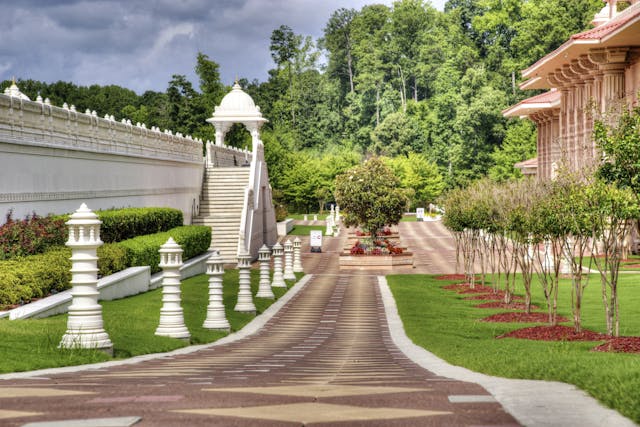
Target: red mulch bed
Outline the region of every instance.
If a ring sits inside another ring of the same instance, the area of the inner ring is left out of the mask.
[[[463,274],[451,274],[447,275],[441,275],[434,278],[437,280],[465,280],[466,278],[467,277]]]
[[[524,303],[514,303],[506,304],[500,301],[493,301],[484,303],[474,306],[477,308],[499,308],[513,310],[523,310],[526,308]],[[529,309],[535,310],[540,308],[532,304]]]
[[[472,290],[469,283],[460,283],[458,284],[452,284],[444,286],[443,289],[452,290],[456,291],[459,293],[488,293],[493,292],[493,288],[477,284],[475,286]]]
[[[485,300],[489,301],[494,300],[502,301],[504,298],[504,291],[499,291],[497,292],[491,292],[493,293],[475,295],[464,298],[466,300]],[[512,300],[523,300],[524,297],[517,295],[512,295]]]
[[[580,333],[576,334],[573,327],[558,325],[554,326],[537,326],[515,330],[495,338],[514,338],[549,341],[599,341],[609,339],[609,336],[592,331],[584,330]]]
[[[481,321],[488,322],[504,322],[513,323],[517,322],[524,323],[546,323],[548,320],[548,313],[529,313],[529,314],[522,312],[506,312],[504,313],[500,313],[481,319]],[[557,315],[557,322],[565,322],[569,320],[565,318]]]
[[[610,338],[607,342],[596,347],[592,349],[592,351],[605,352],[640,353],[640,337],[634,337],[618,337]]]

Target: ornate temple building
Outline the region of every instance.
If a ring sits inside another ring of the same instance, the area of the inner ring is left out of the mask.
[[[597,155],[592,135],[594,117],[606,117],[608,113],[624,105],[637,105],[640,88],[640,0],[625,1],[607,0],[605,7],[597,14],[592,22],[594,28],[574,35],[566,42],[522,72],[526,80],[519,87],[524,90],[547,89],[544,93],[528,98],[502,112],[505,116],[527,118],[535,122],[538,130],[537,141],[537,158],[514,165],[528,175],[535,175],[540,179],[549,179],[554,177],[558,167],[563,164],[572,169],[578,169],[592,162]]]

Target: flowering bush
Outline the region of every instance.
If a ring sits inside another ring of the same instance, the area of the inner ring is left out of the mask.
[[[44,252],[49,248],[55,246],[63,245],[66,238],[66,227],[63,219],[50,216],[44,217],[38,216],[34,213],[22,220],[15,220],[11,217],[13,213],[10,209],[6,216],[6,223],[0,226],[0,259],[9,259],[18,256],[26,256]]]
[[[356,241],[350,250],[350,255],[397,255],[403,253],[403,249],[387,239],[382,240],[377,240],[362,242],[359,240]]]

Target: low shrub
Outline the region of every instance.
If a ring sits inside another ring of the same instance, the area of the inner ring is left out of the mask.
[[[41,254],[0,261],[0,305],[11,305],[30,301],[34,298],[43,297],[54,291],[61,291],[70,288],[71,249],[61,246]],[[150,265],[152,272],[160,271],[158,249],[171,237],[183,247],[183,261],[208,251],[211,240],[211,228],[206,226],[180,226],[165,232],[142,236],[116,243],[105,244],[97,249],[99,274],[104,277],[132,266]]]
[[[166,231],[183,224],[183,215],[181,211],[177,209],[167,208],[126,208],[120,209],[96,211],[102,223],[100,232],[102,241],[106,243],[118,242],[140,236]]]
[[[48,250],[46,253],[24,257],[18,257],[11,260],[0,261],[0,304],[5,305],[17,304],[21,302],[28,302],[35,298],[43,297],[54,291],[60,291],[68,288],[71,277],[70,269],[71,265],[71,249],[64,247]]]
[[[210,227],[204,226],[184,226],[175,228],[163,233],[157,233],[152,235],[142,236],[127,240],[118,243],[118,245],[126,249],[130,258],[130,266],[150,265],[152,274],[161,270],[158,266],[160,260],[159,253],[160,246],[164,244],[171,237],[182,246],[183,251],[183,260],[191,258],[206,251],[209,247],[211,242],[211,231]]]
[[[13,220],[11,209],[6,216],[6,223],[0,226],[0,260],[4,260],[22,256],[26,256],[41,253],[52,247],[64,244],[66,237],[66,227],[63,219],[50,216],[44,217],[38,216],[34,213],[22,220]]]
[[[97,249],[99,276],[104,277],[125,269],[131,266],[131,261],[129,251],[118,243],[106,243]]]

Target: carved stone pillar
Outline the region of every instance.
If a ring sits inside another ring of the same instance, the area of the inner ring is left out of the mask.
[[[206,263],[207,267],[206,273],[209,277],[209,303],[207,307],[207,313],[206,318],[203,324],[203,328],[215,330],[230,331],[230,325],[226,317],[225,308],[223,301],[223,279],[224,273],[223,260],[218,251],[213,251]]]
[[[181,306],[181,280],[180,267],[183,265],[182,260],[182,248],[170,237],[165,244],[160,247],[160,261],[159,266],[163,269],[162,284],[162,299],[163,305],[160,312],[160,318],[159,325],[154,333],[160,336],[164,336],[186,340],[190,339],[190,334],[184,322],[183,310]]]
[[[259,288],[256,297],[274,299],[275,296],[271,288],[269,273],[270,256],[271,252],[267,246],[263,245],[258,252],[259,256],[260,270],[260,275]]]
[[[274,268],[273,277],[271,285],[273,287],[285,287],[287,286],[284,280],[283,273],[283,246],[278,242],[273,246],[272,251],[274,259]]]
[[[592,49],[589,53],[589,59],[598,65],[603,75],[602,82],[602,96],[601,103],[602,107],[601,112],[607,114],[620,107],[620,102],[625,96],[625,70],[627,63],[627,55],[630,49],[622,47],[623,48],[608,48]]]
[[[97,248],[103,244],[100,238],[100,224],[97,215],[93,212],[83,203],[66,224],[69,229],[69,236],[66,246],[70,247],[72,251],[71,261],[72,265],[71,271],[72,275],[71,284],[72,303],[68,310],[67,329],[59,345],[62,348],[92,348],[99,349],[111,354],[113,345],[103,327],[102,308],[98,301],[99,292],[97,288]]]

